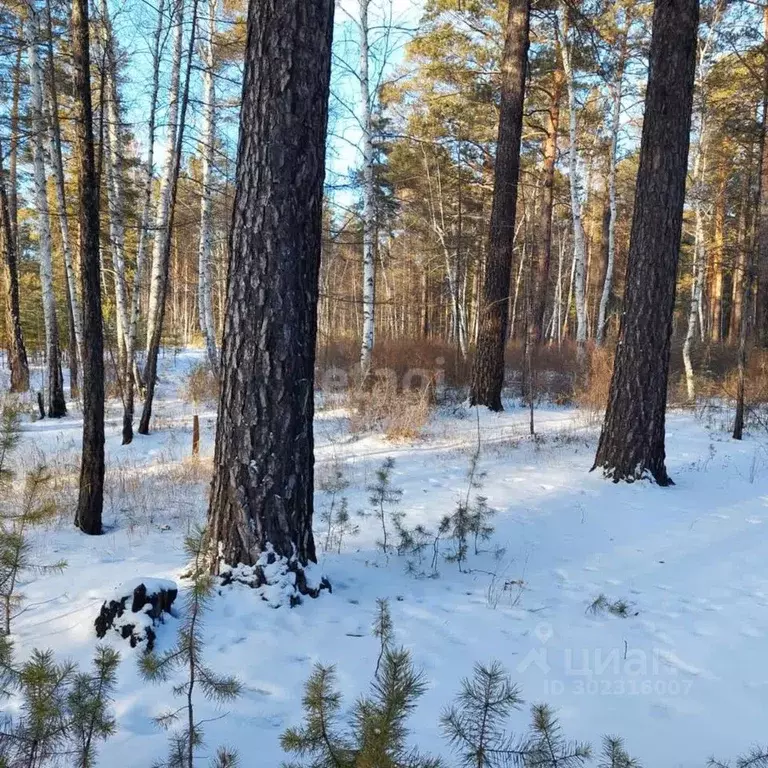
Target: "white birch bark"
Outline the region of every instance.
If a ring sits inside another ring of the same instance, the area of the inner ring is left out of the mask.
[[[180,75],[183,44],[183,22],[184,0],[176,0],[173,17],[174,40],[168,101],[168,122],[164,149],[165,161],[160,188],[158,204],[155,220],[147,324],[146,346],[148,351],[156,328],[160,320],[160,308],[165,299],[165,280],[169,256],[167,252],[165,231],[169,220],[174,160],[176,149],[178,126]]]
[[[158,18],[153,41],[152,88],[150,106],[147,158],[145,172],[142,209],[130,311],[129,326],[126,345],[126,354],[128,365],[133,367],[133,374],[137,387],[142,383],[135,360],[135,353],[141,302],[141,288],[145,265],[152,203],[152,190],[154,174],[154,150],[156,126],[156,116],[159,86],[159,74],[165,0],[158,0]]]
[[[615,257],[615,236],[617,209],[616,183],[617,177],[618,134],[620,129],[623,86],[628,30],[624,29],[621,43],[620,56],[617,63],[616,76],[611,88],[613,100],[611,128],[611,142],[609,162],[608,188],[609,204],[608,247],[606,270],[599,307],[596,334],[596,343],[600,346],[604,343],[607,308],[612,288]]]
[[[211,368],[217,376],[219,368],[213,312],[212,293],[212,248],[213,230],[212,207],[212,169],[214,161],[215,121],[214,41],[216,26],[217,0],[208,0],[208,21],[206,36],[203,40],[203,79],[202,182],[198,271],[198,313],[200,329],[204,339]]]
[[[573,288],[576,307],[577,323],[576,339],[581,349],[587,338],[587,317],[585,291],[586,287],[585,274],[585,247],[582,217],[582,206],[584,191],[582,183],[577,141],[577,126],[575,85],[568,31],[567,10],[565,5],[558,10],[558,17],[561,40],[560,48],[568,95],[569,115],[569,179],[573,234]]]
[[[120,105],[117,81],[117,66],[112,28],[106,0],[101,0],[103,39],[106,62],[107,129],[105,133],[105,161],[107,180],[107,199],[113,268],[118,349],[118,358],[121,370],[127,363],[127,338],[129,322],[125,278],[125,231],[123,209],[124,198],[123,183],[123,157],[120,132]]]
[[[54,115],[57,105],[53,103],[50,88],[46,90],[46,107],[48,115],[48,141],[51,164],[55,185],[59,225],[66,277],[69,291],[77,352],[82,361],[83,338],[82,329],[82,316],[72,255],[72,249],[66,203],[65,184],[60,142],[60,136],[56,136],[57,122]]]
[[[369,65],[370,61],[369,36],[369,0],[359,0],[360,68],[360,81],[362,110],[363,178],[363,270],[362,301],[363,322],[360,361],[362,378],[366,378],[370,372],[375,334],[375,267],[376,235],[373,130]]]
[[[33,182],[35,195],[36,219],[38,239],[39,271],[41,283],[47,358],[49,362],[53,360],[58,361],[58,330],[53,282],[52,249],[49,206],[48,206],[44,143],[47,134],[43,112],[42,69],[38,55],[39,25],[36,11],[30,4],[29,8],[28,41],[28,61],[31,91],[30,110],[32,128]],[[55,384],[49,380],[48,387],[51,393]],[[49,364],[49,379],[51,378],[51,368]]]
[[[705,172],[707,123],[706,104],[704,89],[707,75],[708,55],[717,33],[717,28],[724,6],[724,0],[718,0],[706,38],[698,53],[695,85],[699,100],[698,112],[699,118],[699,140],[697,144],[693,172],[694,181],[693,190],[695,226],[694,255],[692,269],[691,296],[686,334],[683,349],[683,360],[686,379],[687,396],[690,402],[695,401],[695,381],[690,352],[698,321],[699,330],[703,337],[704,330],[702,301],[706,272],[706,254],[704,250],[704,229],[702,205],[702,190]]]

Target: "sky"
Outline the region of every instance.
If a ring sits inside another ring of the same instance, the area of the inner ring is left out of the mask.
[[[340,206],[354,205],[358,192],[349,188],[350,175],[360,164],[360,127],[359,52],[356,23],[359,18],[359,0],[338,0],[335,18],[334,51],[328,146],[327,179],[331,194]],[[123,97],[126,117],[141,152],[146,153],[147,128],[151,71],[151,52],[158,0],[110,0],[114,29],[128,60],[123,88]],[[404,44],[417,31],[425,0],[370,0],[369,20],[372,55],[372,78],[380,83],[402,64]],[[229,104],[219,111],[218,129],[221,139],[228,144],[228,154],[233,157],[236,147],[240,73],[234,65],[217,83],[217,97]],[[171,40],[165,38],[166,57],[162,68],[155,158],[157,170],[163,161],[163,139],[167,114],[166,96]],[[192,83],[189,114],[185,130],[185,153],[194,153],[200,115],[199,93],[200,77],[194,77]],[[231,167],[220,169],[229,176],[235,170]],[[388,33],[386,27],[396,27]]]

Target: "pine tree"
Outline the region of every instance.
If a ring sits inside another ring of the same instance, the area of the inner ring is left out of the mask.
[[[269,545],[297,569],[317,558],[312,528],[314,475],[313,460],[314,380],[323,187],[334,7],[332,0],[283,0],[279,3],[250,3],[246,52],[224,331],[221,358],[221,392],[208,527],[212,543],[224,563],[254,565]]]
[[[633,218],[623,315],[606,413],[594,466],[616,482],[651,477],[660,485],[671,484],[665,465],[665,417],[670,349],[686,178],[693,91],[699,0],[656,0],[654,12],[649,75]]]
[[[185,612],[175,647],[162,654],[148,653],[140,658],[140,672],[149,682],[165,682],[178,672],[184,673],[184,681],[173,687],[174,694],[185,700],[183,705],[160,716],[157,721],[162,728],[171,728],[181,721],[183,727],[171,735],[169,755],[166,760],[157,764],[159,768],[194,768],[197,750],[202,743],[202,728],[195,715],[195,695],[199,691],[204,698],[215,703],[225,703],[233,700],[240,694],[241,684],[233,676],[221,676],[203,662],[203,618],[214,592],[214,578],[204,568],[205,534],[198,529],[185,540],[185,550],[191,561],[192,585],[187,596]],[[220,766],[233,765],[234,755],[226,750],[219,750]],[[230,762],[221,762],[226,757]]]

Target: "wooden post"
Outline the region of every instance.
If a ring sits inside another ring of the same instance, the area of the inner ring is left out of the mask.
[[[200,430],[199,417],[196,413],[193,417],[192,451],[193,457],[199,457]]]

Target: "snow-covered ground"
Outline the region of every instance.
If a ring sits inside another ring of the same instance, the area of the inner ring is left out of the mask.
[[[281,763],[280,733],[299,720],[302,688],[315,662],[334,663],[348,704],[369,685],[379,647],[369,631],[377,598],[389,598],[398,641],[409,648],[431,683],[411,721],[414,743],[427,752],[448,755],[438,727],[439,715],[475,662],[502,661],[530,703],[546,701],[558,709],[566,735],[598,744],[602,733],[622,734],[631,753],[647,766],[701,766],[711,754],[726,759],[765,739],[765,712],[768,707],[768,435],[756,432],[740,443],[731,440],[719,414],[713,419],[675,411],[668,416],[667,461],[675,486],[664,490],[646,483],[613,485],[590,471],[598,427],[577,410],[551,407],[536,409],[537,439],[528,438],[528,412],[511,404],[503,414],[479,413],[481,490],[497,513],[495,534],[480,555],[470,554],[466,572],[441,561],[437,578],[408,575],[404,558],[384,556],[375,545],[380,532],[374,519],[359,519],[360,533],[345,540],[341,553],[322,554],[321,565],[334,590],[295,608],[272,609],[247,588],[232,588],[216,599],[206,619],[207,662],[221,673],[238,675],[245,689],[224,717],[206,724],[207,745],[229,744],[240,750],[244,766],[275,768]],[[121,447],[119,409],[115,402],[109,413],[106,535],[89,539],[71,526],[73,496],[66,481],[76,463],[81,424],[77,416],[25,423],[19,464],[44,459],[61,478],[61,521],[33,535],[40,563],[67,559],[66,571],[34,578],[23,586],[28,608],[13,625],[18,653],[45,646],[86,665],[97,644],[92,624],[101,604],[118,583],[143,576],[178,580],[184,566],[182,539],[189,526],[204,519],[216,409],[199,408],[203,430],[201,463],[189,460],[193,406],[182,402],[176,390],[200,355],[190,352],[163,358],[154,433]],[[404,491],[400,505],[408,524],[432,526],[467,493],[467,471],[477,442],[478,414],[461,407],[438,412],[419,441],[391,444],[379,436],[352,437],[342,411],[319,411],[316,422],[318,477],[342,465],[351,513],[368,507],[366,487],[386,456],[395,457],[393,483]],[[165,738],[151,719],[173,703],[169,685],[147,685],[136,673],[137,652],[114,639],[123,656],[115,705],[120,730],[101,750],[101,765],[144,768],[165,751]],[[590,614],[586,608],[600,594],[632,603],[629,618]],[[176,628],[171,620],[159,629],[158,648],[172,645]],[[200,718],[217,718],[220,712],[200,702]],[[328,494],[316,493],[318,513],[329,503]],[[522,710],[513,725],[523,731],[529,715]],[[316,520],[319,547],[325,539]]]

